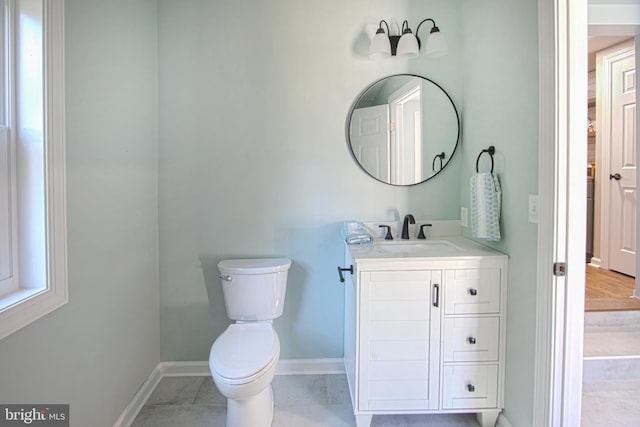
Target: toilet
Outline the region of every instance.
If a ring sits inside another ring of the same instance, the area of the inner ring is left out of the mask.
[[[212,377],[220,393],[227,398],[227,427],[271,427],[273,416],[273,395],[271,385],[275,372],[280,353],[280,344],[278,336],[272,325],[272,320],[281,316],[283,312],[288,272],[292,260],[285,258],[273,258],[271,259],[241,259],[223,260],[218,264],[227,315],[231,320],[235,320],[215,341],[212,346],[209,359],[209,365]]]

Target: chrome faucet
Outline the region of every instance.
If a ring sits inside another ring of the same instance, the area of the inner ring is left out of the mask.
[[[404,218],[402,231],[401,236],[402,239],[409,239],[409,224],[415,224],[415,219],[413,215],[409,214],[406,214]]]

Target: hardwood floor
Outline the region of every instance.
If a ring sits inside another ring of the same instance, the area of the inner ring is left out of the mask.
[[[640,310],[640,299],[632,297],[635,285],[635,278],[609,270],[600,269],[586,264],[586,271],[585,302],[585,311],[608,311],[631,310]]]

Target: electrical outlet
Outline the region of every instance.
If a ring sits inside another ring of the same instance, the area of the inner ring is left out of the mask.
[[[538,195],[530,194],[529,193],[528,208],[528,222],[533,223],[537,224],[538,222]]]
[[[468,227],[468,208],[462,207],[461,210],[461,226],[464,227]]]

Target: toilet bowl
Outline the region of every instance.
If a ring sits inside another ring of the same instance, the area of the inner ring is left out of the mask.
[[[227,413],[227,426],[242,427],[255,427],[270,426],[273,415],[273,397],[271,385],[275,372],[280,352],[280,346],[277,334],[269,322],[262,323],[239,323],[230,325],[214,343],[211,350],[209,361],[212,377],[220,393],[228,398]]]
[[[221,275],[227,315],[237,322],[228,326],[212,345],[209,360],[209,365],[212,377],[220,393],[227,398],[227,427],[270,427],[273,419],[273,394],[271,386],[280,353],[280,344],[278,336],[272,325],[272,319],[279,317],[283,310],[287,274],[291,261],[285,258],[280,259],[232,260],[221,261],[218,265]]]

